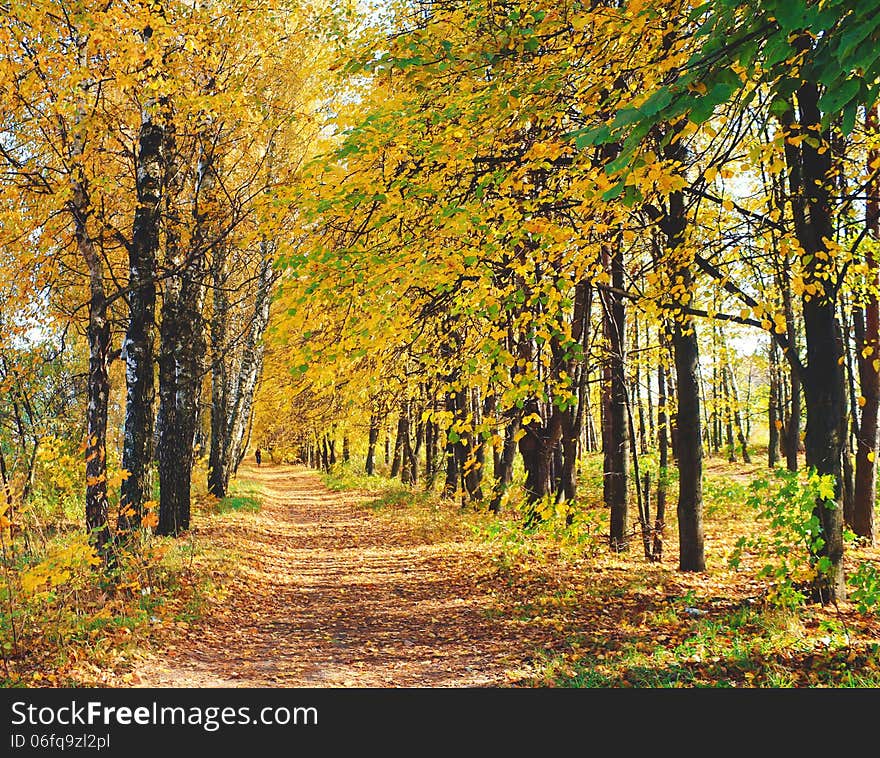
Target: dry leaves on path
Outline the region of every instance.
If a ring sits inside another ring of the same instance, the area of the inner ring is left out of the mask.
[[[501,686],[522,676],[535,645],[528,634],[489,613],[494,603],[491,584],[483,581],[493,570],[475,542],[413,532],[358,506],[364,496],[327,491],[316,473],[285,465],[242,470],[242,477],[259,485],[264,492],[262,510],[213,522],[201,535],[241,557],[224,603],[141,666],[134,679],[143,686],[174,687],[419,687]]]

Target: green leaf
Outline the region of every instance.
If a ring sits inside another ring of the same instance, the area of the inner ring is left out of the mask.
[[[575,146],[579,149],[608,142],[612,137],[610,129],[606,124],[601,126],[572,132],[565,136],[575,137]]]
[[[856,100],[851,100],[844,109],[841,124],[841,130],[844,135],[849,135],[853,130],[856,118],[858,103]]]
[[[806,10],[805,3],[800,0],[779,0],[774,4],[769,5],[771,12],[776,18],[782,29],[788,32],[804,28]]]
[[[655,115],[668,106],[672,100],[672,93],[668,87],[662,87],[651,95],[639,108],[643,115],[649,117]]]
[[[641,120],[643,114],[641,110],[637,108],[626,107],[618,111],[612,124],[613,128],[618,129],[628,126]]]
[[[700,5],[691,11],[688,16],[688,22],[694,22],[699,18],[708,10],[712,8],[712,3],[708,2]]]
[[[839,86],[835,86],[829,87],[819,100],[818,105],[822,112],[828,114],[834,114],[838,112],[858,94],[861,88],[861,80],[852,78],[848,79]]]
[[[876,27],[871,23],[862,23],[850,24],[848,28],[844,30],[840,37],[837,47],[837,57],[839,61],[844,62],[854,52],[861,42],[872,33]]]
[[[835,484],[833,476],[829,475],[820,477],[818,485],[818,494],[821,499],[828,501],[832,501],[832,507],[834,507],[835,495]]]
[[[770,112],[779,117],[784,115],[791,110],[791,104],[785,99],[777,97],[773,99],[770,105]]]
[[[763,66],[770,68],[783,61],[793,54],[793,50],[788,39],[788,35],[783,33],[776,33],[765,42],[763,57],[764,57]]]
[[[624,180],[621,180],[602,195],[602,199],[605,201],[609,201],[618,198],[623,193],[625,186]]]

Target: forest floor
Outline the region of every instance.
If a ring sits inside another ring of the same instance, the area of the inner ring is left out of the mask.
[[[565,518],[551,517],[537,531],[525,532],[517,518],[494,518],[376,477],[328,476],[290,466],[243,467],[239,482],[258,489],[260,510],[227,513],[197,525],[197,539],[233,557],[234,568],[220,581],[224,589],[189,623],[173,624],[123,680],[127,686],[194,687],[474,687],[696,687],[880,686],[880,619],[847,603],[829,608],[813,605],[784,610],[767,601],[767,581],[756,578],[760,564],[747,556],[737,570],[727,562],[739,537],[762,529],[744,506],[749,481],[764,474],[760,463],[747,467],[712,458],[706,465],[706,574],[676,572],[674,523],[662,563],[646,562],[635,534],[630,552],[614,555],[604,546],[608,519],[600,503],[586,503],[572,528],[561,528]],[[861,554],[876,562],[877,550]]]
[[[265,466],[242,468],[240,479],[259,488],[262,506],[258,512],[245,512],[201,528],[198,538],[235,554],[237,565],[221,602],[216,603],[198,622],[184,625],[166,647],[140,663],[132,679],[141,686],[176,687],[369,687],[422,686],[445,687],[497,686],[525,676],[540,635],[530,635],[491,612],[496,602],[490,578],[495,569],[481,552],[479,543],[447,529],[433,529],[401,519],[382,519],[365,506],[366,494],[329,491],[317,473],[290,466]]]

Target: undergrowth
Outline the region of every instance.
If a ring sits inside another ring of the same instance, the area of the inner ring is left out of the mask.
[[[255,495],[237,492],[221,502],[205,496],[203,485],[195,493],[193,512],[195,528],[179,538],[155,537],[147,527],[154,522],[155,502],[148,502],[144,525],[128,542],[117,542],[112,561],[104,565],[83,531],[67,520],[57,520],[39,530],[24,530],[8,520],[0,531],[4,570],[0,582],[0,646],[3,656],[0,687],[69,687],[126,685],[131,679],[131,671],[140,650],[200,618],[210,604],[223,598],[222,572],[230,565],[233,557],[198,539],[198,522],[230,511],[254,509],[258,504]],[[37,501],[48,513],[61,513],[62,505],[49,507]],[[30,518],[32,524],[36,514],[32,507]]]
[[[847,562],[850,602],[833,607],[810,605],[800,588],[826,566],[810,556],[817,546],[812,503],[828,486],[805,475],[791,483],[785,473],[770,482],[757,464],[749,469],[710,458],[704,483],[708,573],[685,575],[675,570],[677,559],[674,482],[670,484],[665,553],[661,563],[648,563],[642,555],[636,522],[632,524],[630,551],[618,555],[607,549],[608,518],[594,488],[602,458],[586,458],[579,489],[582,497],[570,507],[548,501],[539,505],[541,518],[525,529],[525,506],[513,488],[500,515],[444,503],[437,495],[386,480],[339,470],[324,477],[331,489],[369,491],[368,505],[381,513],[427,521],[441,513],[446,520],[468,525],[464,537],[477,543],[492,572],[496,600],[489,615],[516,628],[522,624],[547,642],[536,647],[531,665],[510,670],[509,683],[518,686],[599,687],[880,687],[880,620],[876,615],[876,599],[880,591],[877,552],[849,545]]]

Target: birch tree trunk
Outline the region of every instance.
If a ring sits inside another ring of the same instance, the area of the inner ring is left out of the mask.
[[[205,351],[205,327],[202,315],[206,292],[206,255],[213,242],[207,223],[212,210],[216,212],[216,202],[213,196],[216,182],[214,159],[211,149],[202,147],[200,156],[192,209],[193,231],[185,258],[181,254],[178,238],[172,220],[168,245],[169,262],[173,273],[167,278],[163,300],[160,332],[161,340],[159,363],[159,393],[160,399],[158,441],[160,496],[158,533],[164,535],[178,535],[189,528],[193,451],[198,413],[198,406]]]
[[[129,476],[122,482],[118,526],[119,533],[126,533],[141,523],[147,480],[152,454],[154,389],[154,348],[157,260],[160,239],[161,205],[163,200],[165,135],[163,127],[148,110],[142,114],[136,169],[137,206],[134,217],[131,243],[129,249],[129,323],[122,351],[126,362],[126,398],[122,466]]]
[[[87,329],[87,339],[89,347],[89,365],[87,386],[86,442],[85,446],[86,468],[86,500],[85,505],[86,527],[98,552],[106,560],[108,556],[110,541],[108,514],[106,450],[106,438],[110,384],[108,371],[110,351],[110,325],[102,259],[88,228],[92,210],[88,182],[84,168],[84,153],[87,136],[84,124],[89,83],[85,82],[81,87],[70,148],[71,176],[71,195],[69,206],[74,225],[74,236],[76,247],[87,268],[89,277],[89,315]],[[86,69],[84,47],[85,43],[81,42],[82,48],[78,53],[82,70]]]

